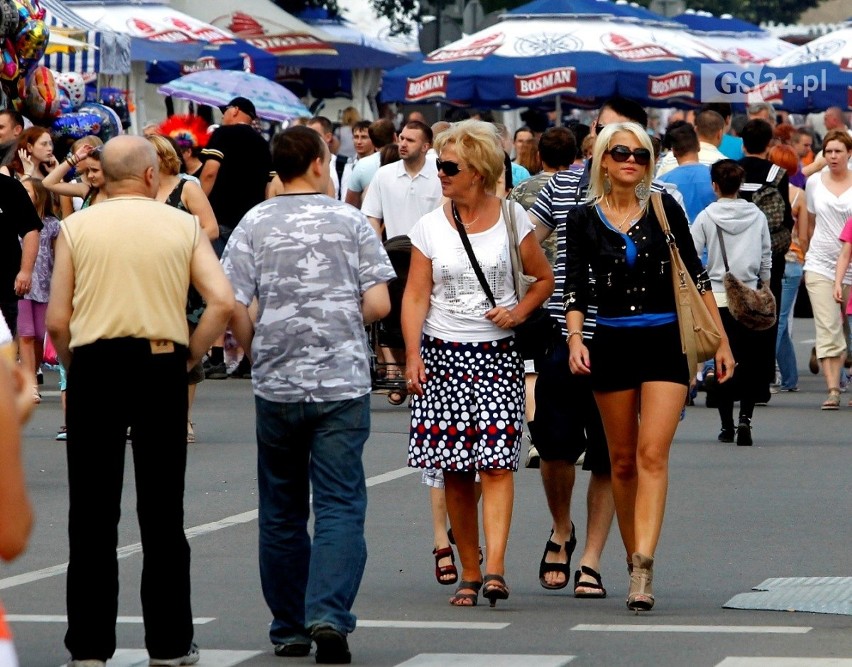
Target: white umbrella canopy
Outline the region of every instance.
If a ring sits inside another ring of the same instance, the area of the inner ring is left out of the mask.
[[[852,73],[852,23],[847,23],[844,28],[828,33],[772,59],[767,64],[774,67],[787,67],[822,62],[830,62],[839,66],[843,70]]]
[[[760,64],[795,49],[794,45],[777,38],[758,26],[735,18],[727,13],[717,17],[707,12],[696,12],[688,9],[686,13],[673,17],[673,20],[686,26],[694,38],[718,50],[729,61],[742,64]]]
[[[611,20],[605,17],[509,16],[499,23],[430,53],[423,61],[395,69],[384,77],[383,99],[412,102],[442,100],[482,105],[524,106],[536,100],[562,94],[570,104],[592,107],[617,93],[651,106],[700,103],[701,65],[712,62],[726,62],[718,51],[691,38],[685,30],[675,30],[657,25]]]

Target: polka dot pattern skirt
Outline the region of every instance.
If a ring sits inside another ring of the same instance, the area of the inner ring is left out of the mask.
[[[484,343],[457,343],[424,336],[421,351],[428,379],[423,386],[424,396],[412,396],[409,454],[408,463],[409,467],[458,471],[469,471],[495,469],[518,470],[525,399],[523,360],[515,350],[513,337]]]

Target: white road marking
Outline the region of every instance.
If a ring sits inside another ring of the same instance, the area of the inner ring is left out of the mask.
[[[620,624],[579,624],[570,629],[576,631],[599,632],[638,632],[676,633],[739,634],[804,634],[810,632],[813,628],[805,626],[739,626],[707,625],[642,625]]]
[[[215,532],[232,526],[246,523],[256,520],[258,515],[257,510],[252,510],[216,521],[186,529],[185,534],[188,539]],[[6,589],[35,582],[41,580],[62,575],[67,571],[67,562],[57,565],[5,578],[0,580],[0,590]],[[417,469],[406,467],[377,475],[366,480],[366,486],[370,487],[397,479],[416,472]],[[119,560],[142,552],[141,542],[131,544],[117,549],[117,556]]]
[[[436,622],[426,621],[407,621],[385,620],[366,620],[358,619],[357,624],[357,628],[382,628],[405,629],[437,629],[460,630],[499,630],[508,627],[511,623],[483,622],[462,622],[440,621]]]
[[[20,614],[8,614],[5,619],[12,623],[67,623],[67,616],[63,615],[42,615]],[[117,624],[143,624],[143,616],[117,616]],[[213,622],[217,618],[213,617],[197,617],[192,620],[195,625],[201,625]]]
[[[206,667],[234,667],[262,654],[261,651],[208,650],[207,650],[202,647],[200,651],[201,655],[201,663]],[[113,658],[109,660],[110,667],[147,667],[149,659],[148,652],[144,649],[117,649]],[[59,667],[65,667],[64,663]]]
[[[727,657],[715,667],[852,667],[852,659],[844,658],[788,657]]]
[[[418,655],[411,659],[397,665],[396,667],[447,667],[451,666],[470,667],[561,667],[571,662],[576,657],[569,655],[533,655],[529,654],[513,655],[487,654],[427,654]]]

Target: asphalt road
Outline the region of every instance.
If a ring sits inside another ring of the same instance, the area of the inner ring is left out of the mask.
[[[537,471],[521,469],[516,477],[516,502],[506,568],[512,597],[491,610],[486,603],[471,609],[455,609],[446,604],[452,589],[435,583],[427,491],[406,467],[407,409],[389,405],[383,396],[373,395],[373,432],[364,456],[370,485],[367,524],[369,561],[355,609],[361,625],[349,639],[356,665],[434,665],[650,665],[710,667],[812,667],[852,665],[852,617],[841,615],[731,610],[721,608],[732,597],[774,577],[851,576],[849,471],[852,460],[852,407],[844,406],[835,414],[819,411],[825,384],[806,370],[808,340],[799,342],[802,392],[775,395],[767,407],[758,407],[754,422],[755,447],[743,448],[717,443],[718,416],[702,405],[688,409],[673,446],[668,510],[655,567],[656,608],[640,617],[625,610],[627,580],[623,550],[614,527],[602,564],[604,583],[611,593],[606,600],[576,600],[566,591],[550,592],[539,587],[536,570],[550,525]],[[313,659],[274,658],[267,636],[269,615],[261,595],[257,567],[256,478],[252,396],[248,380],[206,381],[199,389],[195,415],[198,444],[191,446],[186,485],[186,525],[191,538],[196,637],[206,666],[313,665]],[[62,420],[55,374],[47,374],[45,399],[26,429],[25,454],[29,487],[38,521],[27,552],[13,564],[0,567],[0,596],[10,617],[22,667],[57,667],[69,658],[64,646],[64,564],[67,559],[67,496],[64,446],[53,438]],[[127,471],[123,504],[119,646],[122,650],[110,665],[146,664],[138,589],[141,562],[131,469]],[[581,546],[584,538],[586,473],[579,472],[573,510]],[[120,391],[123,382],[132,382],[132,369],[117,368],[116,383],[103,391]],[[810,321],[796,321],[802,339],[811,337]]]

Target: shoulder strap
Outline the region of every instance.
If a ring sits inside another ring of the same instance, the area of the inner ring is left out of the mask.
[[[777,165],[773,164],[768,173],[766,179],[766,183],[774,185],[777,187],[782,179],[786,171]]]
[[[454,221],[458,232],[472,267],[483,290],[486,296],[491,303],[493,307],[496,307],[496,301],[477,260],[462,222],[454,203],[450,202]]]
[[[519,250],[520,244],[515,217],[515,206],[513,202],[504,199],[501,203],[501,207],[505,224],[507,228],[509,243],[509,251],[514,285],[516,293],[520,297],[521,292],[520,277],[523,268]]]
[[[338,178],[338,199],[342,199],[342,177],[349,159],[346,155],[337,155],[336,158],[336,163],[335,165]]]
[[[177,184],[170,193],[165,202],[166,204],[177,208],[181,203],[182,199],[182,192],[187,181],[181,178]]]
[[[653,192],[650,196],[653,209],[660,225],[666,235],[667,239],[671,236],[671,232],[662,200],[661,192]]]
[[[714,224],[716,228],[717,232],[717,236],[719,243],[725,269],[726,273],[730,271],[726,252],[726,248],[724,243],[722,230],[720,229],[718,225]]]

